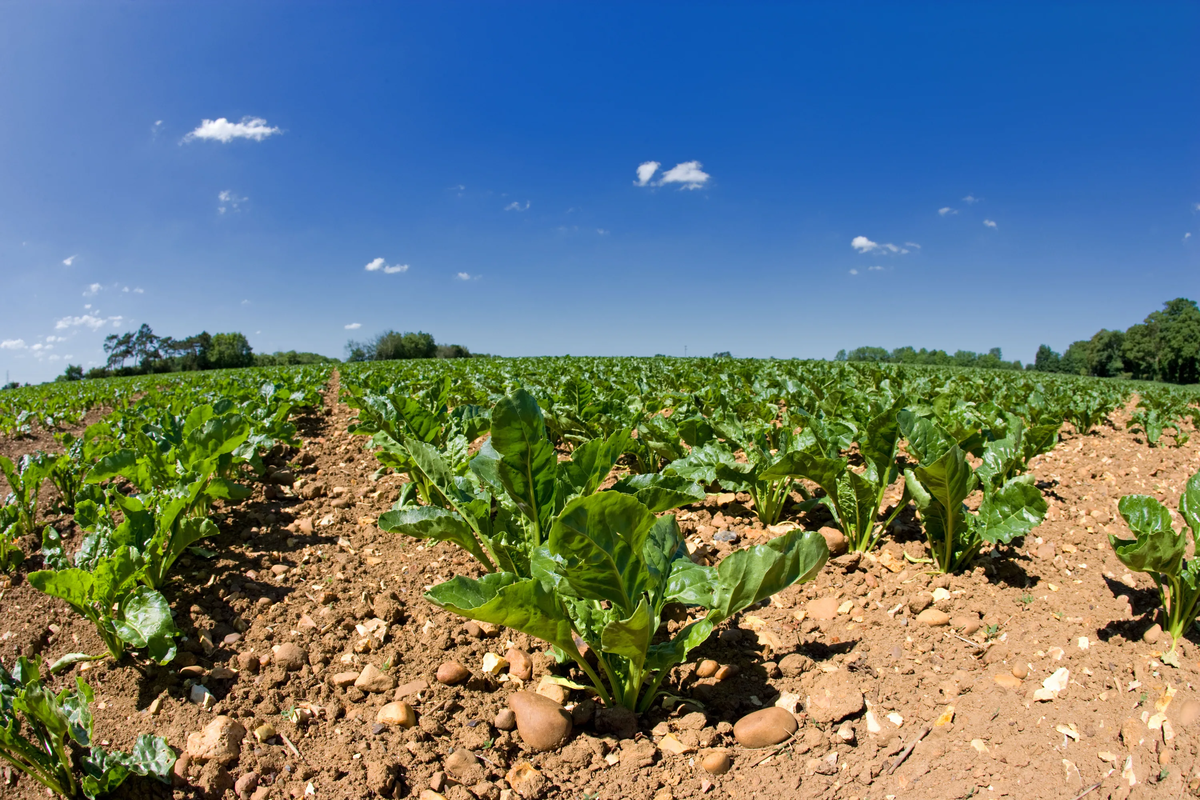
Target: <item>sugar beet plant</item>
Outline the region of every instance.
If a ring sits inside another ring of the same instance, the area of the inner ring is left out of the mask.
[[[40,662],[20,657],[11,672],[0,665],[0,757],[13,768],[37,781],[50,791],[64,798],[94,798],[112,792],[130,775],[151,776],[166,784],[177,756],[161,737],[144,734],[138,737],[132,753],[108,752],[93,742],[93,729],[90,705],[94,698],[93,689],[81,678],[76,678],[76,686],[54,695],[43,683]]]
[[[563,657],[575,660],[605,704],[645,711],[667,675],[724,620],[792,584],[815,576],[829,555],[823,539],[816,533],[795,531],[763,545],[734,553],[715,568],[693,564],[672,515],[656,519],[654,513],[703,499],[703,489],[681,477],[644,474],[621,479],[610,490],[596,491],[623,451],[629,433],[622,431],[577,445],[569,461],[559,462],[535,399],[519,389],[498,401],[491,414],[491,439],[469,465],[478,482],[445,471],[430,448],[415,448],[426,474],[433,476],[450,506],[392,510],[379,518],[383,530],[457,543],[479,560],[488,574],[478,580],[461,576],[432,588],[427,596],[432,602],[463,616],[513,628],[552,644]],[[678,602],[707,612],[666,642],[655,642],[666,604]],[[576,637],[596,655],[596,668],[583,656]]]
[[[1123,539],[1110,535],[1109,540],[1118,557],[1129,569],[1149,574],[1155,581],[1165,617],[1164,627],[1171,637],[1171,653],[1175,650],[1177,641],[1195,621],[1200,607],[1200,559],[1195,551],[1200,545],[1200,471],[1188,481],[1179,504],[1179,511],[1191,531],[1193,554],[1191,559],[1186,558],[1187,538],[1182,530],[1178,532],[1173,529],[1170,511],[1154,498],[1143,495],[1130,495],[1122,497],[1118,504],[1118,509],[1135,538]]]

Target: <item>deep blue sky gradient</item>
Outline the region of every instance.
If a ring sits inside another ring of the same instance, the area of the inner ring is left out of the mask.
[[[988,349],[1028,361],[1042,341],[1058,349],[1103,327],[1127,327],[1176,295],[1200,299],[1200,4],[1188,3],[1066,4],[175,3],[0,2],[0,297],[0,367],[19,380],[47,380],[72,363],[100,364],[102,336],[148,322],[160,335],[242,330],[257,350],[300,349],[341,356],[346,340],[395,327],[497,354],[711,354],[822,357],[859,345]],[[650,159],[673,165],[698,159],[711,178],[699,190],[634,185],[637,165]],[[182,141],[204,119],[248,117],[283,129],[264,141]],[[858,253],[850,244],[856,236],[912,248],[908,254]],[[397,275],[363,269],[379,257],[410,268]],[[220,214],[220,192],[247,199]],[[107,320],[99,330],[77,319]]]

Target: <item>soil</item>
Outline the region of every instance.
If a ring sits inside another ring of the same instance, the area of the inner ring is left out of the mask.
[[[1124,430],[1125,411],[1089,436],[1065,430],[1061,444],[1031,465],[1051,506],[1047,520],[1019,545],[985,554],[967,574],[935,577],[907,559],[927,555],[919,528],[907,514],[875,554],[835,556],[819,576],[724,625],[667,684],[681,702],[643,716],[631,732],[577,691],[567,701],[577,722],[571,742],[555,752],[531,753],[517,734],[493,727],[519,681],[485,674],[482,659],[516,646],[533,655],[531,690],[549,673],[567,674],[524,635],[483,629],[433,607],[420,597],[426,588],[457,573],[474,574],[473,562],[448,544],[430,547],[381,532],[373,522],[397,497],[400,478],[371,479],[377,464],[362,438],[347,434],[350,410],[337,404],[336,373],[326,396],[330,412],[301,420],[302,449],[271,454],[274,465],[292,464],[298,480],[289,490],[258,482],[251,500],[218,513],[217,557],[184,556],[166,592],[186,636],[172,665],[99,662],[74,671],[93,685],[96,736],[107,746],[128,749],[140,732],[162,734],[177,751],[220,714],[233,718],[249,731],[228,768],[180,761],[175,787],[130,778],[118,797],[234,797],[233,782],[254,798],[517,798],[505,774],[526,761],[541,775],[519,785],[527,796],[551,798],[1032,798],[1085,796],[1151,798],[1200,794],[1200,651],[1195,638],[1179,642],[1179,667],[1162,664],[1166,636],[1147,642],[1158,603],[1150,577],[1127,572],[1113,554],[1105,535],[1126,533],[1114,506],[1121,494],[1150,493],[1175,509],[1179,491],[1200,465],[1197,448],[1150,447]],[[22,579],[41,562],[31,555],[0,595],[0,659],[103,650],[93,630],[62,603],[37,593]],[[700,558],[713,560],[793,526],[818,529],[828,520],[815,511],[768,531],[754,520],[746,495],[726,494],[680,511],[680,523]],[[793,709],[800,727],[782,746],[750,751],[736,744],[732,723],[772,704]],[[411,730],[376,723],[378,709],[398,698],[412,704],[419,722]],[[371,664],[392,688],[377,694],[333,683]],[[441,685],[434,676],[447,660],[465,665],[473,675],[458,686]],[[28,800],[45,794],[27,779],[7,781],[0,796]],[[701,769],[701,758],[718,749],[730,755],[733,767],[719,776]],[[1056,672],[1066,684],[1051,700],[1034,696]],[[950,625],[928,625],[917,617],[929,608],[946,612]],[[213,695],[208,708],[189,700],[196,683]],[[700,678],[705,658],[729,669]],[[26,441],[0,441],[0,452],[17,453]],[[70,545],[78,536],[67,518],[59,520]]]

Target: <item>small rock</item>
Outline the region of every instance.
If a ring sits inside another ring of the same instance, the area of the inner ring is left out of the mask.
[[[1022,683],[1022,679],[1015,676],[1010,673],[1001,673],[994,676],[995,682],[1003,688],[1010,689],[1016,689],[1020,687]]]
[[[329,681],[335,686],[343,688],[353,685],[361,673],[353,671],[334,673]]]
[[[919,594],[909,599],[907,605],[911,614],[919,614],[923,611],[929,608],[933,601],[932,596],[927,594]]]
[[[259,773],[252,771],[240,776],[234,784],[234,790],[236,795],[242,800],[248,800],[258,786],[260,779]]]
[[[529,654],[524,650],[517,648],[509,648],[504,657],[508,664],[508,670],[510,676],[518,678],[523,682],[527,682],[532,679],[533,671],[533,661]]]
[[[483,630],[475,620],[468,620],[464,625],[464,629],[468,636],[477,640],[485,638]]]
[[[721,666],[717,661],[710,659],[705,659],[700,662],[696,669],[695,675],[700,678],[709,678],[715,675]]]
[[[265,742],[278,735],[276,728],[270,723],[264,723],[256,728],[254,732],[255,738],[260,742]]]
[[[935,608],[928,608],[920,613],[917,617],[917,621],[932,627],[948,625],[950,620],[949,615],[945,612]]]
[[[787,740],[798,728],[798,724],[794,716],[781,708],[772,707],[753,712],[743,717],[734,725],[734,736],[742,746],[753,749],[771,746]]]
[[[246,732],[244,726],[224,714],[213,719],[201,732],[189,734],[187,741],[187,753],[192,761],[203,764],[211,760],[223,764],[230,763],[238,758],[241,744]]]
[[[395,688],[395,677],[381,671],[373,665],[367,664],[354,682],[354,686],[363,691],[373,693],[383,693],[388,692]]]
[[[806,614],[807,618],[815,620],[831,620],[836,618],[839,605],[838,599],[834,597],[825,597],[809,601],[806,606]]]
[[[299,671],[309,660],[306,652],[295,643],[287,642],[280,646],[275,652],[273,658],[274,663],[289,672]]]
[[[189,784],[188,777],[188,770],[190,763],[190,756],[186,751],[178,756],[172,768],[172,783],[179,788],[185,787]]]
[[[554,680],[548,675],[542,677],[536,689],[536,694],[540,695],[549,699],[557,704],[562,705],[566,703],[569,696],[569,691],[566,687]]]
[[[259,655],[250,652],[243,652],[238,654],[237,659],[238,669],[252,675],[258,674],[260,667]]]
[[[836,733],[838,739],[848,744],[854,744],[856,740],[856,735],[854,729],[848,721],[846,721],[839,727]]]
[[[286,469],[271,472],[270,478],[271,482],[281,485],[293,485],[295,478],[294,473]]]
[[[721,666],[713,677],[719,682],[724,681],[738,674],[741,668],[734,664],[727,664]]]
[[[505,779],[509,785],[519,796],[528,800],[542,796],[547,786],[547,782],[544,776],[528,762],[520,762],[512,767],[506,775]]]
[[[1020,680],[1024,680],[1028,675],[1029,670],[1027,664],[1022,662],[1013,663],[1011,670],[1013,676]]]
[[[556,749],[565,744],[570,737],[573,727],[571,717],[562,706],[543,696],[520,690],[509,697],[509,705],[514,713],[518,732],[523,742],[533,751],[546,751]]]
[[[376,617],[386,623],[391,624],[403,621],[405,614],[405,607],[398,595],[393,590],[376,594],[372,602],[372,609]]]
[[[447,661],[440,665],[436,673],[436,679],[440,684],[451,686],[462,684],[470,678],[470,672],[462,665],[455,661]]]
[[[816,680],[805,704],[806,708],[812,719],[820,723],[833,723],[861,713],[865,706],[864,696],[846,671],[841,670],[837,672],[821,674]]]
[[[419,679],[408,682],[398,687],[393,696],[393,700],[401,700],[418,694],[428,688],[428,684],[425,680]]]
[[[298,534],[306,536],[312,536],[314,532],[313,522],[310,517],[305,517],[297,521],[296,528]]]
[[[444,764],[446,771],[457,777],[463,776],[479,766],[479,759],[469,750],[460,747],[453,752],[445,759]]]
[[[417,725],[417,716],[412,706],[404,701],[393,701],[380,708],[376,718],[377,722],[385,725],[398,726],[407,729]]]
[[[1157,622],[1143,633],[1142,640],[1147,644],[1154,644],[1158,642],[1162,635],[1162,628]]]
[[[804,655],[799,653],[792,653],[785,656],[779,661],[778,666],[783,675],[787,677],[795,677],[813,668],[814,665],[811,659]]]
[[[819,534],[825,539],[829,552],[830,557],[834,558],[844,553],[848,550],[848,542],[845,536],[840,530],[827,526],[819,529]]]
[[[1189,699],[1184,702],[1180,708],[1178,720],[1180,726],[1190,726],[1200,719],[1200,700],[1193,699]]]
[[[723,750],[715,750],[705,755],[701,760],[701,767],[710,774],[717,775],[722,775],[729,771],[732,765],[732,761],[728,753]]]
[[[514,712],[510,709],[503,709],[497,713],[492,726],[503,731],[510,731],[516,729],[516,718]]]
[[[735,544],[739,541],[739,537],[736,532],[729,530],[722,530],[713,535],[713,540],[716,542]]]

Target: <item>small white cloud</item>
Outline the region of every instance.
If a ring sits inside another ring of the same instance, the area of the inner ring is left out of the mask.
[[[133,293],[138,294],[144,294],[144,290],[140,287],[136,287],[133,289]]]
[[[112,316],[105,318],[88,314],[80,316],[68,316],[56,321],[55,330],[63,330],[75,327],[87,327],[93,330],[97,330],[111,323],[112,327],[118,327],[123,319],[123,316]]]
[[[921,245],[917,243],[909,241],[911,242],[905,242],[905,247],[916,249],[921,249]]]
[[[515,201],[504,207],[504,211],[513,211],[522,212],[528,210],[530,206],[530,202],[526,201],[523,206],[521,203]]]
[[[356,330],[362,327],[361,323],[356,322],[344,325],[344,329],[349,330]]]
[[[1190,238],[1192,234],[1188,232],[1184,234],[1183,240],[1185,241]]]
[[[957,215],[958,211],[950,207],[943,207],[938,210],[939,215],[944,217],[950,215]]]
[[[27,348],[24,339],[16,338],[18,339],[9,339],[0,341],[0,349],[11,350],[19,350]]]
[[[596,231],[598,235],[602,236],[606,236],[610,234],[609,230],[601,228],[597,228]]]
[[[981,198],[977,198],[970,194],[962,198],[963,202],[970,204],[981,202]]]
[[[465,272],[458,272],[456,275],[456,280],[464,281],[468,281],[472,279],[472,277],[469,273]]]
[[[91,297],[96,295],[104,287],[99,283],[91,283],[88,287],[83,293],[83,297]]]
[[[240,211],[240,205],[249,199],[246,197],[240,197],[229,190],[224,190],[219,193],[218,198],[218,213],[223,214],[230,212],[236,212]]]
[[[698,161],[691,161],[681,163],[664,173],[658,185],[674,183],[680,184],[680,188],[691,190],[702,188],[709,180],[711,176],[701,169],[702,164]]]
[[[995,229],[997,228],[997,224],[994,220],[986,219],[983,221],[983,225],[990,228]]]
[[[1200,202],[1198,202],[1194,204],[1194,210],[1199,211],[1200,211]]]
[[[856,269],[851,269],[848,274],[854,275],[858,275],[858,270]]]
[[[648,161],[639,165],[636,170],[638,178],[634,185],[643,187],[649,185],[652,178],[661,165],[658,161]]]
[[[910,246],[921,247],[913,243],[906,243],[905,247],[898,246],[890,243],[882,244],[877,243],[864,236],[857,236],[852,239],[851,246],[860,253],[871,253],[873,252],[899,254],[906,254],[910,252],[908,248]]]
[[[384,258],[376,258],[365,266],[365,270],[370,272],[381,271],[386,274],[404,273],[409,269],[409,265],[386,265]]]
[[[72,255],[64,259],[62,263],[67,266],[71,266],[78,255]]]
[[[884,271],[886,267],[882,266],[870,266],[869,268],[868,266],[868,271]]]
[[[245,300],[241,301],[241,305],[246,306],[251,304],[251,301],[247,299],[243,299]]]
[[[92,304],[90,303],[84,305],[84,309],[90,309],[92,308]]]
[[[204,119],[201,125],[184,137],[184,142],[200,139],[218,141],[226,143],[239,138],[261,141],[268,137],[283,132],[278,128],[269,126],[265,119],[246,116],[240,122],[234,123],[223,117],[215,120]]]

